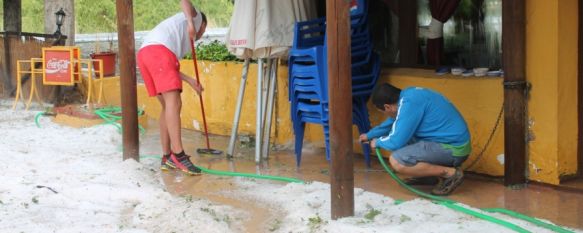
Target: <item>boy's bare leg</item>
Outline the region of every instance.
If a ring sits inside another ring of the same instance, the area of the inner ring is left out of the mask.
[[[423,162],[419,162],[413,166],[406,166],[402,165],[395,159],[391,156],[389,160],[392,167],[399,173],[410,176],[415,177],[430,177],[428,176],[442,177],[446,178],[452,176],[456,172],[455,168],[431,164]]]
[[[161,95],[158,95],[157,98],[159,101],[161,105],[162,109],[160,113],[159,123],[160,139],[161,144],[164,156],[165,155],[167,155],[171,153],[171,147],[169,134],[165,115],[166,115],[165,111],[166,111],[165,103],[164,100]]]
[[[182,143],[181,138],[181,123],[180,119],[181,103],[180,92],[177,90],[163,93],[162,96],[164,103],[164,118],[166,125],[167,131],[169,136],[171,148],[174,153],[179,153],[183,151]]]

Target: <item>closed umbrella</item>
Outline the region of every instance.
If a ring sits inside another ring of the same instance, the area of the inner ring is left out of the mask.
[[[241,59],[245,60],[230,141],[227,155],[232,157],[236,137],[246,82],[249,62],[250,59],[258,59],[257,109],[256,124],[256,162],[260,163],[261,153],[265,159],[268,153],[269,138],[276,81],[277,59],[287,57],[287,53],[293,42],[293,34],[295,22],[307,20],[315,17],[315,1],[311,0],[236,0],[226,40],[229,52]],[[268,62],[263,62],[266,57]],[[264,83],[264,75],[267,77]]]

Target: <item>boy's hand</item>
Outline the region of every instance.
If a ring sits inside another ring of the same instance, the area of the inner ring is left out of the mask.
[[[367,143],[369,141],[367,135],[365,134],[361,134],[359,138],[359,141],[362,143]]]
[[[376,148],[376,143],[377,139],[374,139],[370,141],[370,146],[374,151]]]
[[[189,77],[183,74],[181,74],[183,80],[187,82],[199,96],[204,90],[204,89],[201,84],[200,86],[198,83],[195,79]]]
[[[201,85],[195,81],[194,81],[192,85],[191,85],[194,90],[195,90],[198,95],[202,95],[201,94],[204,90],[205,89],[201,86],[203,85]]]

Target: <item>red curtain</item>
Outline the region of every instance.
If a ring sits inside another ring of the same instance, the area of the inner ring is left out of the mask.
[[[432,17],[437,20],[445,24],[453,14],[457,8],[461,0],[429,0],[429,5]],[[444,59],[444,43],[443,36],[439,38],[431,39],[427,38],[427,52],[428,64],[437,66],[441,65]]]

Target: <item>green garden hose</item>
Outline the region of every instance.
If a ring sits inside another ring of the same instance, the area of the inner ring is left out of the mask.
[[[113,114],[122,112],[120,107],[106,107],[104,108],[99,108],[94,111],[95,114],[105,121],[104,125],[105,124],[110,124],[114,126],[121,132],[122,130],[121,124],[120,124],[116,121],[118,121],[122,119],[122,117],[118,115]],[[46,112],[40,112],[35,115],[35,123],[38,128],[41,128],[39,121],[40,116],[49,114]],[[140,125],[138,125],[138,127],[140,131],[141,134],[145,133],[145,129]],[[143,110],[139,109],[138,110],[138,116],[142,115],[143,114]]]
[[[94,113],[104,120],[105,124],[109,124],[114,125],[121,133],[122,129],[121,125],[117,122],[122,119],[122,117],[118,115],[114,114],[116,113],[120,113],[121,111],[121,107],[105,107],[103,108],[99,108],[94,111]],[[142,135],[145,131],[145,129],[140,125],[137,125]],[[142,115],[143,114],[143,110],[139,109],[138,110],[138,116]]]
[[[503,220],[487,215],[481,213],[461,206],[456,204],[457,203],[438,202],[438,204],[442,205],[454,210],[488,221],[508,228],[521,233],[527,233],[531,232],[519,226],[504,220]]]
[[[35,121],[36,126],[39,128],[41,128],[39,121],[40,115],[41,117],[44,113],[45,115],[45,112],[40,112],[36,114],[34,119]]]
[[[279,176],[264,175],[260,175],[249,173],[230,172],[226,171],[214,170],[206,168],[200,166],[196,166],[199,168],[205,173],[212,175],[222,176],[243,177],[259,179],[263,179],[270,180],[287,182],[292,183],[299,183],[303,185],[304,181],[299,179]],[[161,156],[153,155],[141,155],[140,158],[146,158],[161,159]]]
[[[303,185],[304,181],[294,178],[285,177],[277,176],[264,175],[260,175],[249,173],[245,173],[231,172],[208,169],[203,167],[198,167],[205,173],[213,175],[224,176],[245,177],[249,178],[262,179],[270,180],[287,182],[292,183],[299,183]]]
[[[529,232],[528,230],[509,222],[487,215],[472,210],[461,206],[457,205],[455,201],[422,192],[407,185],[388,167],[383,158],[379,148],[376,148],[376,153],[379,160],[384,168],[395,181],[408,190],[418,195],[434,201],[438,204],[445,206],[451,209],[465,213],[508,228],[518,232]],[[505,209],[499,208],[494,208],[492,209],[481,209],[487,212],[496,212],[506,214],[510,216],[515,217],[534,224],[553,231],[563,233],[571,233],[573,232],[555,225],[546,223],[531,217]],[[403,201],[395,201],[396,204],[400,204]]]
[[[499,208],[484,208],[483,211],[494,213],[500,213],[504,214],[530,222],[534,224],[553,231],[561,233],[573,233],[573,231],[570,231],[555,225],[544,222],[532,217],[521,214],[507,209]]]

